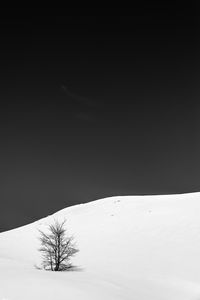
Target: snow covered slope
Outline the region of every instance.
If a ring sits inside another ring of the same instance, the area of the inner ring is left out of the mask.
[[[67,299],[80,300],[119,300],[200,300],[200,193],[159,196],[134,196],[112,197],[64,209],[48,217],[26,226],[0,234],[0,300],[44,300],[62,300]],[[44,230],[54,219],[62,221],[65,217],[67,221],[66,225],[69,235],[73,234],[80,252],[73,259],[73,263],[79,268],[75,272],[50,272],[38,270],[33,265],[40,265],[40,254],[37,250],[39,246],[38,235],[38,229]]]

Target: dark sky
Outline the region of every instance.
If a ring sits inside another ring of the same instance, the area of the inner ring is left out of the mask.
[[[0,21],[0,36],[1,40],[0,55],[0,137],[1,141],[0,152],[0,230],[13,228],[33,221],[68,206],[114,195],[155,194],[163,194],[200,191],[200,144],[199,133],[200,129],[199,112],[200,81],[199,62],[199,28],[198,17],[194,15],[188,16],[185,11],[179,10],[173,12],[163,5],[163,7],[141,7],[134,16],[28,16],[24,18],[5,18]]]

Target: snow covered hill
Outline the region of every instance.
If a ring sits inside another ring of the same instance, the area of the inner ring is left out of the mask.
[[[79,300],[119,300],[200,300],[200,193],[190,193],[190,194],[151,196],[123,196],[106,198],[85,204],[78,205],[67,208],[29,225],[9,231],[0,234],[0,300],[56,300],[64,300],[68,299]],[[67,220],[66,225],[69,235],[73,234],[80,252],[71,260],[78,267],[76,271],[70,272],[50,272],[36,269],[35,265],[40,266],[41,260],[39,251],[38,229],[44,230],[48,224],[52,223],[54,219],[62,221],[65,217]]]

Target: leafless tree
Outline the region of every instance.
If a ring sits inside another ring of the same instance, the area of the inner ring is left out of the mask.
[[[65,221],[62,222],[54,221],[54,223],[48,226],[48,232],[46,233],[40,230],[39,229],[40,235],[39,239],[42,244],[38,251],[42,252],[42,257],[43,261],[42,262],[44,269],[54,271],[60,271],[69,270],[72,266],[70,259],[79,251],[76,247],[75,243],[72,241],[74,240],[73,236],[66,237]]]

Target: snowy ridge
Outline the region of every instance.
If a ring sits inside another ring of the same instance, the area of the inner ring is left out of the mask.
[[[122,196],[105,198],[85,204],[73,206],[62,210],[52,215],[26,226],[9,231],[0,234],[0,300],[47,299],[47,300],[56,299],[63,300],[68,298],[75,300],[83,299],[90,300],[100,299],[147,300],[200,300],[200,193],[189,193],[191,194],[146,196]],[[69,234],[73,234],[80,251],[72,262],[78,267],[78,271],[60,273],[37,270],[34,266],[41,263],[39,251],[38,229],[43,229],[54,220],[67,220],[66,226]]]

